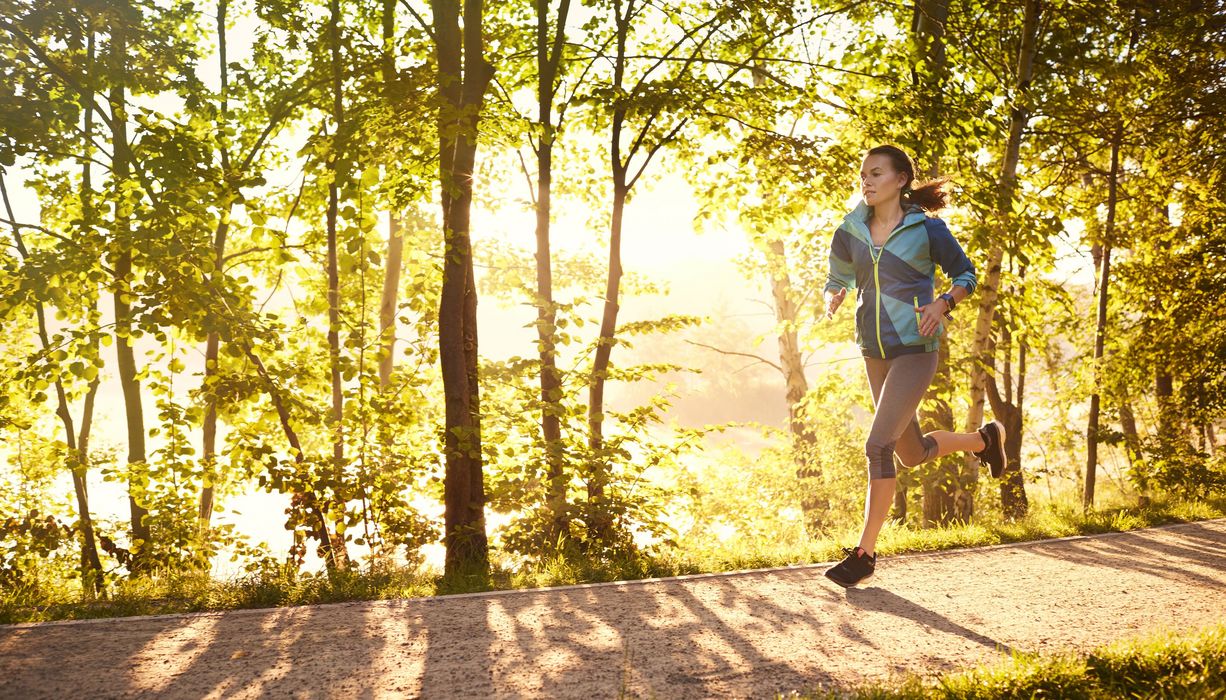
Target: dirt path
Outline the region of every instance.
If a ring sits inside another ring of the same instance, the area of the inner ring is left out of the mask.
[[[1226,519],[1133,532],[884,559],[871,586],[844,591],[822,577],[823,565],[663,580],[325,606],[0,627],[0,697],[424,697],[439,698],[510,697],[641,698],[760,697],[909,670],[930,673],[991,660],[1007,649],[1044,650],[1082,648],[1157,629],[1191,630],[1226,619]]]

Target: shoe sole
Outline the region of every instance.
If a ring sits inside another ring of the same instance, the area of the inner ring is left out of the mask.
[[[854,583],[846,583],[827,575],[826,578],[845,588],[851,588],[871,581],[875,574],[874,572]]]
[[[999,472],[992,467],[995,465],[989,465],[994,478],[1000,478],[1007,466],[1007,459],[1004,446],[1007,437],[1005,429],[1002,423],[995,419],[991,424],[996,426],[997,448],[997,455],[999,460],[1000,468]]]

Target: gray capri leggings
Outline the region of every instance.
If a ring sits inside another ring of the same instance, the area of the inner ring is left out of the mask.
[[[918,420],[917,409],[936,372],[939,354],[934,351],[903,355],[890,359],[864,358],[868,377],[876,410],[865,446],[869,475],[870,479],[894,478],[896,473],[893,457],[897,453],[902,464],[909,467],[924,463],[936,455],[938,447],[936,440],[923,434]]]

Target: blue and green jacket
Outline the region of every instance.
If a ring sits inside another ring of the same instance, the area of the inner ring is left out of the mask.
[[[903,218],[879,250],[873,245],[868,222],[871,208],[863,200],[848,214],[834,233],[829,259],[829,272],[825,289],[836,292],[843,288],[859,290],[856,312],[856,340],[864,356],[887,359],[910,353],[935,351],[939,346],[940,328],[935,336],[920,336],[919,315],[914,308],[932,302],[935,297],[934,273],[938,264],[954,285],[962,285],[971,293],[977,286],[976,269],[942,219],[927,216],[922,208],[913,204],[905,208]]]

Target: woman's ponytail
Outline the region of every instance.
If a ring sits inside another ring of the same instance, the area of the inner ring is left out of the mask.
[[[914,203],[926,211],[935,212],[947,206],[948,194],[942,187],[949,181],[948,177],[941,176],[928,181],[923,184],[918,188],[913,189],[911,183],[904,187],[902,198],[903,203]]]
[[[934,212],[948,206],[948,192],[943,188],[949,181],[948,177],[940,176],[927,181],[917,187],[912,187],[915,183],[915,168],[912,159],[900,148],[889,144],[877,146],[869,150],[866,156],[878,154],[885,155],[889,158],[895,171],[906,175],[908,179],[901,192],[901,203],[904,207],[909,204],[915,204],[929,212]]]

